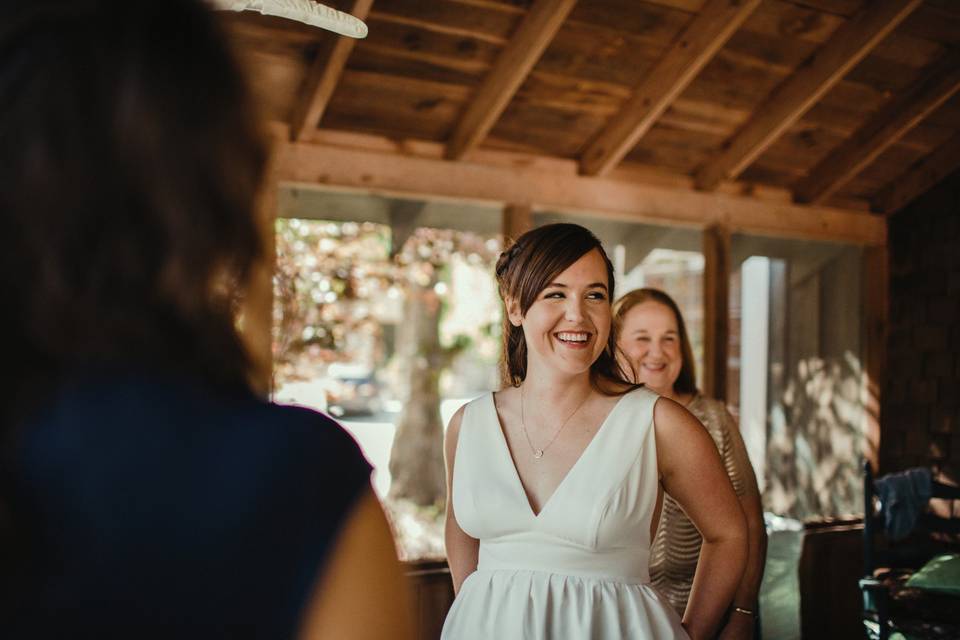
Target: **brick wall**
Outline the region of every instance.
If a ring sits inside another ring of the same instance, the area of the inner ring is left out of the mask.
[[[882,398],[880,464],[883,473],[916,466],[932,466],[956,477],[960,471],[960,171],[891,218],[889,229],[890,263],[890,327],[887,344],[887,367]]]

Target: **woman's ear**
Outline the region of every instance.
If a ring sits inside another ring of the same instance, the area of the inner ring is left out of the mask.
[[[520,327],[523,319],[523,315],[520,310],[519,302],[514,298],[507,298],[505,305],[509,322],[516,327]]]

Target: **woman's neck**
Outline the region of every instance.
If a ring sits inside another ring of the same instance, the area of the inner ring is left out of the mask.
[[[562,406],[583,398],[591,391],[592,386],[589,371],[582,374],[570,375],[561,374],[555,371],[539,371],[535,368],[528,370],[522,385],[525,396],[538,402],[549,403],[554,406]]]

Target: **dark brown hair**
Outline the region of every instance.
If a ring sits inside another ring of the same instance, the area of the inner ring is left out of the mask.
[[[650,301],[664,305],[673,312],[678,328],[682,360],[681,369],[677,379],[674,384],[674,391],[681,393],[697,393],[695,363],[689,338],[682,315],[675,301],[666,293],[661,290],[653,288],[642,288],[631,291],[619,298],[615,303],[613,309],[613,315],[614,323],[618,337],[621,331],[624,319],[629,311],[639,304]]]
[[[592,250],[599,251],[607,270],[609,295],[614,291],[614,269],[599,240],[587,228],[571,223],[557,223],[536,228],[523,234],[499,257],[496,267],[496,274],[500,295],[505,304],[511,299],[517,302],[521,314],[525,315],[541,292],[562,272]],[[527,360],[527,347],[522,328],[511,325],[505,308],[503,320],[503,343],[502,366],[504,383],[513,386],[520,386],[526,376]],[[614,332],[611,328],[605,349],[591,366],[591,381],[594,387],[603,393],[611,394],[621,392],[623,384],[629,385],[615,355],[616,344]]]
[[[264,246],[253,214],[266,159],[265,146],[240,69],[209,9],[198,0],[131,2],[127,0],[33,0],[29,3],[1,1],[4,19],[0,34],[0,233],[6,241],[0,262],[0,295],[10,310],[6,334],[15,346],[5,365],[19,377],[6,392],[0,426],[8,424],[22,400],[50,387],[62,372],[91,366],[175,369],[222,387],[246,388],[250,361],[235,328],[237,298]]]

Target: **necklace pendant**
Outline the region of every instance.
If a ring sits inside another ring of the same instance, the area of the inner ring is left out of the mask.
[[[541,449],[535,449],[533,453],[534,457],[534,458],[539,459],[543,457],[544,453],[545,452]]]

